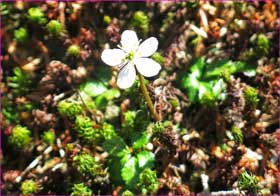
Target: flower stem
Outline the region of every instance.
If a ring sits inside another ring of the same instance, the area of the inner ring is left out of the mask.
[[[160,121],[160,118],[155,109],[151,99],[148,92],[144,82],[144,78],[139,72],[138,75],[140,82],[140,86],[145,99],[149,108],[149,109],[153,116],[156,121]]]

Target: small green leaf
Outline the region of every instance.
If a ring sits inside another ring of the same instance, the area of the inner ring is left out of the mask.
[[[114,136],[109,140],[105,140],[104,144],[103,142],[103,147],[105,151],[106,151],[112,156],[122,157],[123,156],[127,153],[129,153],[129,150],[127,146],[122,138],[118,136]]]
[[[243,72],[252,72],[256,71],[256,66],[254,65],[248,64],[244,62],[240,61],[238,61],[234,63],[235,70],[233,71],[238,73]]]
[[[121,97],[119,96],[121,95],[119,90],[115,88],[114,89],[110,89],[105,92],[104,95],[107,100],[113,100],[115,98]]]
[[[123,167],[129,160],[132,156],[129,151],[123,151],[123,155],[121,159],[120,158],[120,163],[122,166]]]
[[[102,82],[90,79],[91,80],[89,80],[85,83],[80,86],[80,90],[85,93],[92,97],[95,97],[103,93],[107,90],[107,88]]]
[[[121,170],[121,173],[122,179],[126,182],[124,183],[130,187],[134,185],[132,184],[136,184],[137,178],[137,173],[138,175],[137,168],[137,159],[135,157],[131,157],[125,164],[124,166]]]
[[[115,183],[118,184],[123,183],[122,180],[122,176],[121,178],[120,172],[122,168],[122,166],[119,160],[119,158],[114,157],[110,159],[109,159],[108,163],[109,169],[109,173],[113,175],[110,175],[110,180]]]
[[[148,135],[145,133],[141,134],[142,135],[138,134],[135,134],[134,138],[132,138],[132,140],[135,139],[132,145],[133,149],[136,150],[143,148],[147,143],[148,143],[149,139]]]
[[[104,150],[108,152],[109,154],[109,159],[108,163],[109,169],[109,173],[113,175],[110,176],[110,178],[114,183],[118,184],[122,183],[122,180],[121,171],[124,166],[129,160],[131,157],[131,155],[129,149],[126,145],[122,138],[118,136],[114,136],[110,139],[104,141],[103,146]]]
[[[219,96],[224,89],[226,88],[226,84],[224,83],[222,79],[220,79],[219,81],[218,79],[218,83],[217,81],[213,88],[213,92],[216,97],[220,97]]]
[[[106,108],[107,104],[108,104],[108,100],[105,98],[104,94],[100,94],[102,95],[98,95],[95,99],[95,104],[97,108],[101,110]]]
[[[195,77],[195,76],[191,74],[189,75],[185,78],[184,77],[183,83],[183,87],[187,89],[188,98],[191,103],[195,102],[195,101],[197,98],[199,83],[199,82]]]
[[[198,96],[200,100],[204,94],[207,93],[212,93],[212,90],[210,84],[205,82],[200,82],[199,89],[198,89],[199,91]]]
[[[139,153],[138,152],[137,156],[139,168],[148,168],[146,167],[150,168],[154,166],[155,157],[154,153],[147,151],[143,151]]]
[[[116,183],[122,183],[123,178],[122,180],[121,171],[122,169],[129,160],[130,160],[131,156],[131,155],[129,151],[124,149],[122,152],[122,156],[116,157],[118,156],[112,156],[111,154],[111,159],[110,157],[108,164],[109,162],[109,173],[114,175],[112,175],[110,176],[111,180]]]
[[[206,58],[202,57],[198,59],[197,59],[194,64],[193,63],[191,67],[190,68],[190,72],[191,70],[192,74],[194,74],[196,78],[200,78],[202,76],[202,72],[205,64],[205,59]]]
[[[228,60],[229,59],[225,59],[223,60],[219,60],[211,62],[213,63],[207,64],[205,72],[203,75],[203,79],[206,80],[207,80],[219,77],[221,72],[225,69],[229,69],[231,70],[234,65],[233,65],[232,61]]]

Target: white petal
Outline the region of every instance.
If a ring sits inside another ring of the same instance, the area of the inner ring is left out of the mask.
[[[157,50],[158,46],[158,42],[157,38],[153,37],[151,37],[149,38],[142,43],[140,45],[138,51],[138,55],[141,57],[148,57],[150,56]]]
[[[118,75],[117,84],[119,88],[124,89],[128,88],[132,86],[135,80],[136,76],[136,71],[134,65],[133,65],[129,62],[128,64],[123,67],[120,71]]]
[[[134,51],[138,48],[139,44],[139,41],[137,36],[135,32],[131,30],[126,30],[122,33],[121,38],[121,44],[123,49],[127,52],[129,52],[133,50]]]
[[[153,60],[149,58],[138,58],[134,59],[135,64],[137,69],[140,73],[146,77],[150,77],[154,76],[158,74],[161,68],[160,64],[159,64]]]
[[[125,59],[126,53],[120,49],[106,49],[102,52],[101,57],[102,61],[106,64],[112,66],[116,66],[122,64],[124,59]]]

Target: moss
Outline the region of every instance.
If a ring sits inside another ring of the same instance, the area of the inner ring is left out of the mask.
[[[257,106],[257,105],[259,102],[258,94],[256,89],[252,87],[246,87],[244,90],[244,95],[246,103],[246,105],[251,106]]]
[[[134,111],[130,111],[130,110],[124,113],[124,120],[122,124],[123,129],[125,129],[128,130],[126,129],[133,130],[134,128],[135,120],[136,116],[136,112]]]
[[[173,124],[169,121],[165,121],[163,122],[156,122],[156,123],[152,125],[152,133],[156,135],[160,134],[169,126]]]
[[[257,52],[260,56],[264,56],[268,54],[269,50],[269,41],[267,37],[263,34],[259,34],[257,38]]]
[[[142,30],[145,35],[148,31],[149,29],[149,17],[142,11],[136,11],[133,15],[132,19],[130,24],[131,24],[134,28]]]
[[[110,24],[112,20],[110,16],[106,15],[103,17],[103,22],[108,25],[109,24]]]
[[[169,103],[173,106],[171,107],[176,108],[180,106],[180,104],[179,100],[175,98],[171,98],[169,101]]]
[[[6,96],[2,97],[2,111],[3,119],[3,123],[19,123],[19,112],[15,106],[14,108],[14,103],[13,101],[8,99],[8,97],[4,97]]]
[[[102,171],[102,166],[95,160],[96,159],[89,154],[84,152],[80,154],[75,156],[73,159],[73,166],[83,175],[89,175],[93,177],[95,177],[99,175]]]
[[[58,110],[60,114],[71,119],[75,119],[76,116],[82,113],[83,109],[81,105],[77,102],[75,101],[63,100],[59,102],[58,106]]]
[[[53,131],[51,130],[44,132],[42,136],[42,138],[43,142],[49,145],[52,145],[54,143],[55,139],[55,135]]]
[[[236,126],[232,126],[231,130],[234,140],[238,143],[243,143],[243,133],[241,129],[240,128]]]
[[[260,190],[258,194],[265,195],[271,195],[271,193],[270,189],[266,188],[264,188]]]
[[[8,86],[12,88],[14,93],[18,95],[21,95],[26,93],[31,89],[30,86],[32,82],[31,79],[31,75],[22,71],[19,67],[15,67],[13,70],[14,76],[12,76],[8,77]]]
[[[102,133],[101,135],[102,129],[93,128],[94,123],[89,117],[80,115],[76,117],[74,128],[77,132],[79,137],[84,140],[84,141],[89,143],[98,142],[102,140],[103,138]]]
[[[252,47],[249,49],[248,49],[242,53],[241,54],[240,59],[246,61],[253,63],[257,62],[256,61],[256,59],[258,59],[264,56],[268,55],[269,51],[270,45],[268,38],[263,34],[259,34],[257,37],[257,39],[252,43]]]
[[[51,20],[47,25],[46,27],[48,32],[53,35],[56,36],[58,36],[62,34],[64,30],[63,26],[62,25],[59,21],[55,20]]]
[[[122,196],[134,196],[134,195],[131,191],[127,190],[125,190],[122,194]]]
[[[11,136],[10,134],[9,140],[9,144],[11,144],[14,148],[19,150],[20,149],[25,148],[31,141],[31,136],[30,138],[31,131],[25,127],[20,126],[22,125],[17,125],[17,126],[13,128],[13,131]]]
[[[228,147],[226,143],[222,143],[220,146],[221,150],[225,152],[227,151]]]
[[[110,139],[114,136],[116,135],[115,130],[113,125],[107,123],[103,123],[101,134],[102,134],[105,140],[109,140]]]
[[[27,17],[29,21],[34,22],[40,24],[45,24],[47,20],[46,21],[45,15],[41,9],[36,7],[32,7],[34,8],[30,8],[27,13]]]
[[[202,97],[201,96],[200,103],[205,107],[211,107],[215,106],[215,105],[217,101],[217,100],[214,94],[210,92],[205,92]]]
[[[258,180],[256,176],[252,174],[247,172],[248,171],[243,171],[240,175],[238,185],[241,190],[245,190],[249,193],[251,194],[253,193],[257,193],[259,188],[258,185]]]
[[[26,28],[25,28],[22,27],[18,29],[14,31],[14,40],[18,42],[26,42],[28,40],[29,36],[28,32]]]
[[[36,182],[32,180],[25,180],[21,185],[20,189],[22,194],[24,195],[31,194],[36,194],[38,191],[38,186]]]
[[[157,62],[161,65],[163,65],[164,61],[164,57],[158,52],[155,52],[152,56],[151,58]]]
[[[78,57],[80,54],[80,47],[78,45],[74,44],[70,46],[69,46],[67,50],[67,54],[70,56]]]
[[[148,193],[152,194],[156,193],[159,187],[159,183],[157,177],[156,172],[151,170],[152,169],[147,168],[141,173],[139,179],[139,184],[138,182],[137,186],[141,191],[142,194],[148,194]]]
[[[220,76],[226,84],[227,83],[230,81],[230,78],[232,74],[229,69],[225,68],[225,69],[221,71]]]
[[[78,195],[88,196],[92,195],[92,190],[83,183],[76,183],[78,184],[74,184],[72,188],[72,191],[71,196],[80,196]]]

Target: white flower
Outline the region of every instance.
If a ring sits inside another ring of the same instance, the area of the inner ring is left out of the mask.
[[[155,37],[151,37],[146,40],[140,44],[140,41],[137,36],[135,32],[131,30],[125,30],[121,36],[121,46],[118,45],[119,49],[106,49],[102,52],[101,57],[103,62],[110,66],[118,66],[120,69],[118,76],[117,83],[118,86],[123,89],[128,88],[132,86],[135,80],[136,76],[136,69],[141,74],[146,77],[150,77],[154,76],[158,74],[161,68],[160,64],[159,64],[150,58],[146,58],[153,54],[157,50],[158,46],[158,41]]]

